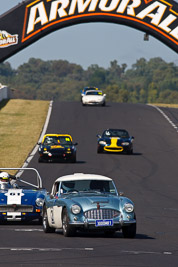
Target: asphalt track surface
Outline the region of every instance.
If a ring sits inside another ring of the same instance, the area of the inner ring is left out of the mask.
[[[80,102],[66,103],[54,102],[47,133],[68,133],[72,135],[74,142],[78,142],[77,151],[77,163],[38,163],[38,155],[36,154],[28,166],[37,168],[43,179],[43,184],[49,192],[54,181],[59,176],[78,172],[102,174],[113,178],[119,190],[134,201],[137,218],[137,234],[135,239],[124,239],[121,232],[116,233],[114,237],[106,237],[101,234],[79,234],[74,237],[64,237],[60,231],[50,234],[43,233],[42,226],[35,224],[0,225],[1,244],[0,249],[0,266],[7,266],[107,266],[136,266],[140,267],[161,266],[178,266],[178,139],[178,133],[163,116],[158,110],[150,106],[139,104],[128,104],[110,103],[105,107],[83,107]],[[96,134],[101,134],[105,128],[126,128],[134,138],[134,155],[114,154],[96,154],[97,142]],[[164,109],[167,115],[171,114],[174,123],[178,123],[178,114],[177,109]]]

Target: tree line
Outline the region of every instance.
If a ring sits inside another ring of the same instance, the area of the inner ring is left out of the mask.
[[[106,68],[101,67],[96,64],[89,66],[85,71],[80,65],[71,63],[65,60],[54,60],[44,61],[40,59],[30,58],[28,62],[21,65],[16,69],[11,68],[10,62],[0,63],[0,83],[7,85],[12,89],[14,98],[48,100],[71,101],[80,101],[80,90],[87,86],[93,86],[97,87],[107,94],[107,101],[112,102],[145,103],[167,103],[178,104],[178,66],[173,63],[168,63],[160,58],[153,58],[148,61],[142,57],[129,69],[126,64],[121,64],[120,66],[116,60],[110,62],[110,66]]]

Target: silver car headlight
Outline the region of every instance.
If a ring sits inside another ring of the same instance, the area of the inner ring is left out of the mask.
[[[128,146],[129,144],[129,142],[122,142],[123,147],[124,146]]]
[[[44,202],[44,199],[40,198],[37,198],[36,201],[36,205],[40,207],[43,206]]]
[[[99,144],[104,145],[106,145],[106,142],[104,141],[99,141]]]
[[[72,213],[75,214],[79,214],[81,210],[81,207],[80,206],[75,204],[75,206],[74,204],[71,208]]]
[[[124,210],[129,213],[133,212],[134,208],[133,204],[129,203],[125,203],[127,204],[124,204]]]

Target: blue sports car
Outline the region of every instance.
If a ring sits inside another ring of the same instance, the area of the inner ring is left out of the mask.
[[[46,193],[46,190],[42,188],[42,181],[40,176],[37,170],[33,168],[0,168],[0,223],[10,222],[31,221],[36,220],[40,223],[42,223],[42,209],[44,201],[44,197]],[[9,171],[14,170],[19,171],[16,176],[8,174],[7,170]]]
[[[43,209],[43,228],[45,233],[55,232],[55,229],[62,229],[64,236],[72,236],[78,231],[94,231],[103,232],[106,234],[114,234],[116,231],[121,230],[125,238],[134,238],[136,234],[136,217],[133,202],[128,198],[118,194],[116,187],[112,179],[101,175],[76,173],[75,174],[59,177],[54,183],[51,194],[46,194]]]
[[[97,143],[97,153],[109,152],[118,153],[124,152],[128,154],[133,154],[133,143],[134,137],[129,135],[128,131],[127,131],[124,129],[108,129],[103,132],[102,137],[101,135],[97,135],[98,138]]]

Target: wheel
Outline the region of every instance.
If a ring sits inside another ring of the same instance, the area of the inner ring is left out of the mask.
[[[38,220],[39,225],[42,225],[43,223],[43,218],[41,216]]]
[[[122,231],[124,238],[134,238],[136,234],[136,223],[132,224],[130,226],[126,226],[122,227]]]
[[[40,157],[39,156],[38,162],[41,163],[43,162],[43,159]]]
[[[133,149],[131,149],[128,151],[127,152],[128,155],[132,155],[133,153]]]
[[[62,219],[62,227],[63,235],[66,237],[72,236],[74,233],[75,232],[74,229],[73,230],[69,223],[69,219],[66,208],[63,210]]]
[[[102,106],[105,106],[106,104],[106,102],[103,102]]]
[[[43,225],[43,229],[45,233],[54,233],[55,232],[55,228],[50,227],[49,224],[47,215],[47,211],[46,208],[44,208],[43,213],[43,221],[42,219]]]
[[[76,163],[76,156],[73,156],[70,161],[72,163]]]
[[[103,147],[102,149],[99,145],[97,148],[97,153],[102,153],[103,151]]]

